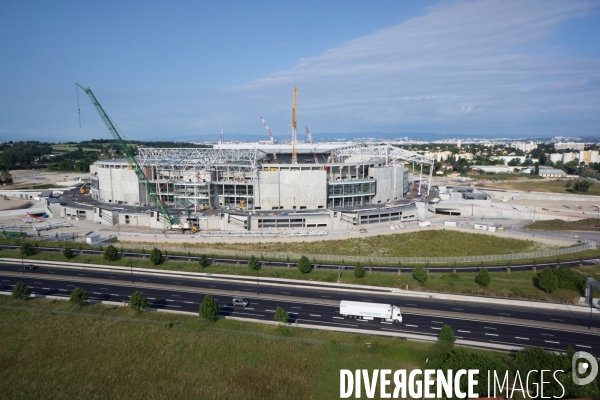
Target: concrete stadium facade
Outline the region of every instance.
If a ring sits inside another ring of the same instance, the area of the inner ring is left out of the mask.
[[[403,162],[377,153],[335,158],[335,145],[318,154],[318,158],[311,162],[312,154],[300,157],[301,163],[290,164],[291,148],[279,145],[276,164],[271,156],[271,150],[245,144],[236,148],[204,149],[140,149],[139,163],[165,205],[175,208],[189,208],[193,210],[209,208],[244,210],[312,210],[384,204],[401,200],[408,191],[408,172]],[[91,166],[91,180],[90,193],[93,198],[104,203],[151,207],[151,199],[130,165],[124,159],[98,161]]]

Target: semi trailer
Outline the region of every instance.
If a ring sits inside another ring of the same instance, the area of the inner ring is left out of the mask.
[[[384,304],[364,302],[343,301],[343,299],[340,303],[340,315],[343,317],[347,317],[368,320],[374,320],[376,319],[391,322],[402,323],[402,318],[401,311],[399,307],[389,304]]]

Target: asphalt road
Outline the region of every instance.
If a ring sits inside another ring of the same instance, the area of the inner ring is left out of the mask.
[[[313,304],[297,300],[270,300],[262,298],[255,293],[248,293],[247,298],[251,301],[247,307],[232,307],[231,296],[213,295],[221,307],[220,315],[263,320],[273,320],[276,307],[280,306],[290,313],[290,323],[297,323],[343,328],[361,329],[370,331],[406,333],[436,337],[443,324],[449,324],[455,332],[458,338],[486,343],[494,343],[523,346],[538,346],[551,350],[562,351],[569,345],[578,350],[582,350],[600,356],[600,336],[596,335],[570,331],[566,328],[562,330],[524,326],[494,322],[483,322],[468,316],[464,318],[434,317],[425,314],[403,312],[403,322],[398,324],[376,321],[364,321],[339,317],[339,307],[331,305]],[[24,281],[36,295],[68,296],[75,286],[85,289],[92,299],[110,301],[127,302],[130,294],[139,289],[151,301],[151,308],[197,312],[205,293],[187,292],[184,287],[170,290],[144,288],[134,285],[113,285],[105,283],[93,283],[71,282],[68,278],[57,280],[38,277],[30,277],[25,274],[19,277],[1,276],[0,291],[10,291],[17,281]]]
[[[25,270],[24,277],[31,273],[44,274],[56,278],[60,277],[82,279],[102,279],[125,283],[168,285],[177,285],[183,288],[203,289],[207,291],[224,291],[244,293],[248,296],[273,295],[285,297],[338,301],[344,300],[357,301],[370,301],[376,303],[392,303],[396,306],[421,309],[507,318],[516,318],[526,320],[588,327],[590,321],[588,313],[534,308],[517,306],[441,300],[418,297],[402,297],[386,294],[392,291],[388,288],[375,289],[367,293],[340,292],[331,289],[340,287],[336,284],[322,285],[313,285],[309,282],[303,283],[303,287],[293,287],[283,286],[275,281],[263,278],[257,284],[253,277],[249,276],[242,280],[226,277],[202,279],[192,279],[179,276],[175,277],[167,275],[161,276],[147,274],[86,269],[59,268],[50,266],[41,265],[32,270]],[[19,264],[0,263],[0,275],[4,272],[24,272]],[[591,323],[592,327],[600,328],[600,316],[594,313]]]
[[[280,306],[290,313],[290,323],[298,323],[371,330],[386,332],[397,332],[435,336],[443,324],[449,324],[460,338],[484,342],[526,346],[538,346],[554,350],[564,350],[568,344],[577,349],[600,355],[600,335],[569,331],[572,325],[586,327],[589,320],[588,313],[536,309],[503,305],[440,301],[432,299],[408,298],[387,296],[383,293],[361,293],[343,292],[307,287],[300,288],[286,287],[266,282],[258,284],[228,280],[209,280],[134,274],[132,283],[130,273],[97,271],[49,267],[38,267],[24,272],[18,264],[0,264],[0,291],[10,291],[17,281],[24,281],[36,295],[68,296],[75,286],[86,289],[92,299],[127,303],[130,294],[137,290],[143,291],[151,302],[151,307],[180,311],[197,312],[205,293],[212,294],[222,308],[221,314],[252,319],[273,320],[275,307]],[[314,304],[314,300],[329,300],[335,302],[342,299],[357,301],[391,303],[405,309],[402,324],[340,318],[338,306],[326,304]],[[251,301],[247,308],[231,306],[232,295],[217,294],[222,291],[241,292]],[[564,329],[527,326],[513,323],[515,318],[530,321],[537,321],[564,325]],[[510,323],[481,321],[477,315],[504,317],[514,319]],[[426,315],[428,310],[447,311],[453,312],[454,317]],[[170,288],[145,288],[141,284],[169,285]],[[600,327],[600,319],[597,314],[593,314],[592,323],[593,327]],[[81,280],[105,279],[109,282],[97,283],[81,281]],[[280,296],[277,300],[265,299],[265,295]]]

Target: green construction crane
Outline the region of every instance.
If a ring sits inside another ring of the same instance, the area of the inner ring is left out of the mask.
[[[143,184],[159,212],[168,223],[170,229],[172,228],[178,223],[180,218],[174,219],[167,208],[162,202],[153,184],[149,182],[145,174],[135,158],[132,151],[123,140],[112,122],[99,103],[93,93],[89,88],[76,83],[76,85],[86,93],[95,107],[103,121],[125,156],[128,162],[138,177],[139,181]]]

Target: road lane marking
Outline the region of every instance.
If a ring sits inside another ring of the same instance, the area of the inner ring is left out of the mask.
[[[335,319],[340,319],[344,320],[344,318],[342,317],[331,317]]]
[[[591,346],[588,346],[576,344],[577,347],[591,348]]]
[[[155,299],[155,298],[148,297],[148,299],[156,300]]]
[[[264,310],[267,312],[275,312],[275,310]],[[334,316],[334,318],[335,318],[335,317]]]
[[[110,296],[117,296],[117,297],[121,295],[117,294],[110,294]]]
[[[93,292],[93,294],[100,294],[100,295],[103,293],[97,292]]]
[[[68,291],[65,289],[59,289],[59,291]]]
[[[485,334],[485,335],[492,336],[498,336],[498,334],[486,333]]]
[[[357,326],[359,325],[355,324],[339,323],[322,321],[311,320],[301,319],[297,319],[297,321],[301,321],[308,322],[319,323],[332,324],[339,325],[348,326],[359,327]]]
[[[233,314],[238,314],[246,316],[258,316],[265,317],[265,315],[261,314],[244,313],[235,311],[230,312]]]
[[[181,306],[171,305],[166,305],[166,307],[172,307],[181,308]]]
[[[175,300],[170,299],[166,299],[166,301],[171,302],[175,302]]]
[[[254,310],[254,308],[244,307],[244,310]]]
[[[552,341],[545,340],[545,342],[550,343],[556,344],[560,344],[560,342]]]
[[[436,330],[441,330],[441,328],[433,327],[430,328]]]
[[[392,325],[392,323],[388,322],[380,322],[383,324],[388,324]]]
[[[411,325],[407,324],[404,326],[417,327],[419,326],[416,325]]]
[[[529,338],[517,337],[514,338],[516,339],[525,340],[529,340]]]
[[[498,328],[490,327],[484,327],[486,329],[490,329],[495,330]]]
[[[301,309],[301,307],[290,307],[293,309]]]
[[[469,331],[461,330],[457,330],[458,332],[465,333],[472,333]]]
[[[38,281],[34,282],[36,284],[43,284],[40,282],[36,282]],[[2,281],[6,281],[8,280],[4,280]]]
[[[189,304],[195,304],[193,302],[185,301],[183,302]]]
[[[414,331],[408,331],[395,329],[385,328],[381,328],[381,330],[393,331],[398,332],[409,333],[414,334]],[[420,333],[418,334],[429,336],[434,336],[436,335],[425,333]]]
[[[555,335],[543,333],[540,333],[540,335],[547,336],[553,336]]]
[[[321,317],[321,315],[312,314],[308,314],[311,316],[316,317]]]
[[[441,324],[444,322],[434,321],[430,321],[433,323],[437,323]]]
[[[50,288],[41,288],[44,290],[50,290]],[[11,286],[13,286],[12,284]]]

